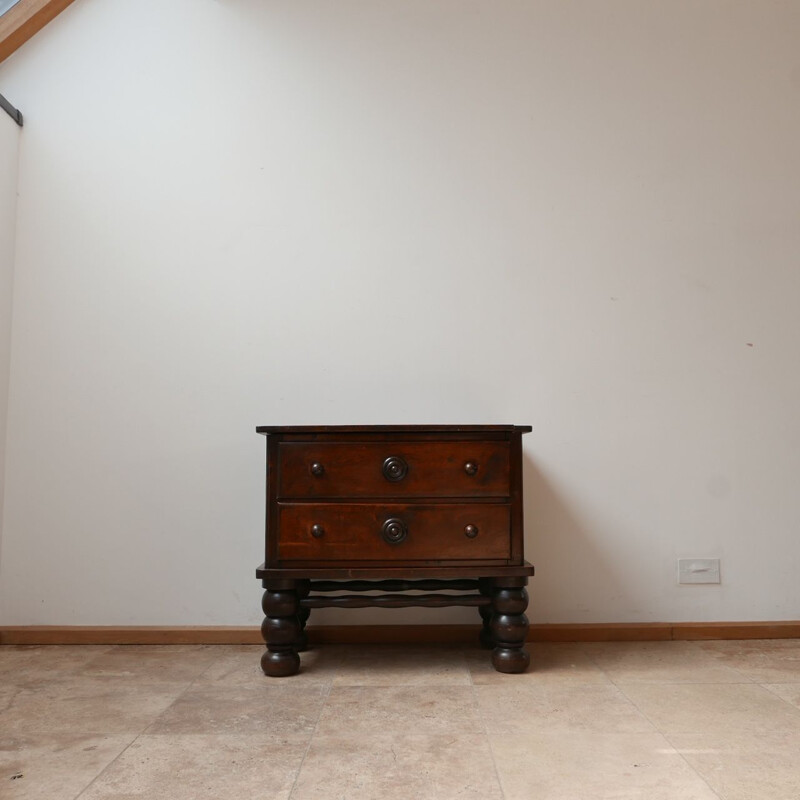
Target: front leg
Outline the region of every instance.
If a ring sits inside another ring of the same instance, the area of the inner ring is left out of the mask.
[[[268,585],[262,599],[262,607],[265,617],[260,629],[268,650],[261,657],[261,666],[264,673],[271,677],[285,677],[295,674],[299,671],[300,661],[297,649],[301,641],[302,631],[298,614],[300,607],[296,580],[285,580]]]
[[[490,630],[495,647],[492,653],[492,664],[497,671],[505,673],[520,673],[526,670],[530,662],[530,657],[524,648],[529,628],[529,621],[524,613],[528,604],[528,596],[525,586],[528,578],[495,578],[492,602],[493,613],[490,624]]]

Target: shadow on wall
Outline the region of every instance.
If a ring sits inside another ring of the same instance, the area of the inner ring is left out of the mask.
[[[525,556],[537,569],[529,587],[531,602],[527,612],[532,624],[614,622],[611,608],[629,608],[636,603],[626,590],[623,576],[611,565],[615,543],[612,535],[603,532],[603,524],[588,519],[577,510],[529,457],[524,455],[525,538]]]

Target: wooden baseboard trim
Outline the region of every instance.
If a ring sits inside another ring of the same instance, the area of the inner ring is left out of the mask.
[[[133,644],[162,645],[175,644],[263,644],[259,627],[212,626],[0,626],[0,644],[29,645],[84,644],[88,645]]]
[[[263,644],[258,627],[220,626],[0,626],[0,645],[100,644],[156,645],[179,644]],[[800,621],[759,622],[631,623],[561,624],[532,625],[528,638],[532,642],[647,641],[732,639],[765,639],[800,638]],[[314,644],[385,644],[389,643],[412,644],[474,644],[480,625],[471,625],[354,625],[308,626],[309,641]]]
[[[800,621],[766,621],[762,622],[689,622],[667,623],[607,623],[585,624],[545,624],[532,626],[527,641],[558,642],[627,641],[710,640],[719,640],[800,638]]]

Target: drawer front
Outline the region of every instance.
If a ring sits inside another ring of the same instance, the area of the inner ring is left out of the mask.
[[[385,561],[505,559],[510,558],[510,506],[503,504],[391,504],[324,503],[320,504],[279,504],[278,556],[280,561]]]
[[[287,498],[382,497],[509,497],[509,445],[507,441],[454,441],[450,442],[357,442],[281,443],[279,449],[278,497]]]

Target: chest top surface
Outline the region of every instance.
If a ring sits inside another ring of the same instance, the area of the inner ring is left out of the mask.
[[[418,425],[372,425],[360,426],[356,425],[290,426],[257,426],[256,432],[262,434],[320,434],[403,433],[419,434],[440,433],[454,434],[463,433],[498,433],[515,431],[521,433],[526,433],[532,430],[532,426],[502,425]]]

